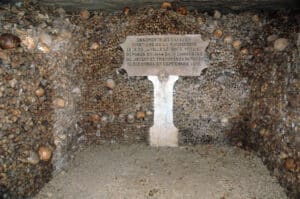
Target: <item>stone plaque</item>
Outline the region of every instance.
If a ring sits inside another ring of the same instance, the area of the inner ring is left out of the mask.
[[[200,75],[202,70],[207,67],[206,62],[205,50],[209,42],[210,41],[203,41],[200,35],[148,35],[144,36],[127,36],[126,41],[121,46],[125,55],[122,68],[126,70],[129,76],[158,76],[163,73],[168,75],[187,76],[196,76]]]
[[[122,68],[126,70],[129,76],[148,76],[148,79],[154,84],[154,124],[149,130],[149,142],[151,146],[169,146],[171,147],[178,146],[178,130],[173,123],[173,90],[175,82],[178,80],[179,76],[196,76],[200,75],[202,70],[206,67],[206,61],[205,50],[209,42],[210,41],[203,41],[200,35],[149,35],[145,36],[128,36],[125,41],[121,46],[125,55]]]

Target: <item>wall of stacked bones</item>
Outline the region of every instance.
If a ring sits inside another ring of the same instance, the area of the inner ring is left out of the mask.
[[[180,144],[229,144],[256,152],[292,198],[299,198],[300,189],[299,114],[300,89],[299,70],[299,49],[300,45],[299,22],[299,14],[287,11],[223,13],[217,10],[206,12],[188,9],[178,4],[163,3],[160,7],[149,7],[134,9],[128,7],[114,12],[79,10],[69,11],[59,8],[42,6],[27,1],[13,5],[1,4],[0,9],[0,183],[0,195],[6,198],[29,197],[33,195],[74,157],[75,152],[91,144],[146,142],[148,129],[153,123],[153,87],[147,77],[128,77],[126,71],[120,69],[124,55],[120,46],[128,35],[171,34],[199,34],[210,43],[206,49],[208,66],[199,77],[180,77],[175,86],[174,97],[174,123],[180,130]]]

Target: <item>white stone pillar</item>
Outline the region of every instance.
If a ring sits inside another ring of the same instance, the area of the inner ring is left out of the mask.
[[[173,121],[173,88],[175,83],[178,79],[178,76],[174,76],[162,76],[161,77],[155,76],[148,76],[148,79],[153,82],[154,88],[154,125],[150,128],[149,139],[151,146],[169,146],[174,147],[178,146],[178,129],[174,126]]]

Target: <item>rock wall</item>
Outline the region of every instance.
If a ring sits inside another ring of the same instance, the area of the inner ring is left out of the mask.
[[[286,8],[294,9],[297,8],[297,0],[220,0],[216,1],[212,0],[170,0],[169,2],[177,3],[178,4],[183,5],[191,9],[197,8],[205,11],[217,9],[224,11],[237,10],[239,11],[244,10],[256,10],[263,9],[274,10]],[[54,5],[58,6],[62,6],[68,9],[75,9],[82,8],[93,10],[106,10],[113,11],[121,9],[125,7],[138,8],[144,6],[153,6],[159,8],[160,4],[166,1],[162,0],[125,0],[100,0],[102,1],[94,0],[40,0],[40,2],[46,5],[50,6]]]

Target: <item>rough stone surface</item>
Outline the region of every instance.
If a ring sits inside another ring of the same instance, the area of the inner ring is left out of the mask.
[[[91,9],[93,10],[97,9],[114,10],[119,10],[125,7],[132,7],[137,8],[143,6],[154,6],[157,8],[159,8],[161,4],[169,5],[169,3],[176,4],[179,2],[190,9],[198,8],[198,9],[214,11],[214,9],[231,10],[257,10],[262,9],[269,10],[273,10],[286,8],[295,9],[299,8],[297,5],[297,1],[293,0],[253,0],[249,1],[245,0],[220,0],[216,1],[212,0],[182,0],[178,1],[174,0],[167,1],[163,0],[126,0],[128,1],[120,0],[100,0],[102,1],[94,0],[40,0],[44,4],[50,6],[54,4],[61,6],[63,6],[68,9],[85,8]]]
[[[66,171],[61,173],[53,178],[41,191],[34,199],[51,199],[55,198],[74,199],[78,199],[87,198],[91,199],[106,198],[127,198],[164,199],[168,198],[177,199],[187,198],[188,199],[220,199],[224,198],[237,199],[287,199],[284,189],[277,183],[275,177],[269,175],[269,172],[262,162],[255,154],[241,149],[228,146],[203,145],[173,148],[155,148],[145,145],[147,144],[113,145],[104,144],[106,145],[91,146],[87,149],[79,153],[75,160]]]

